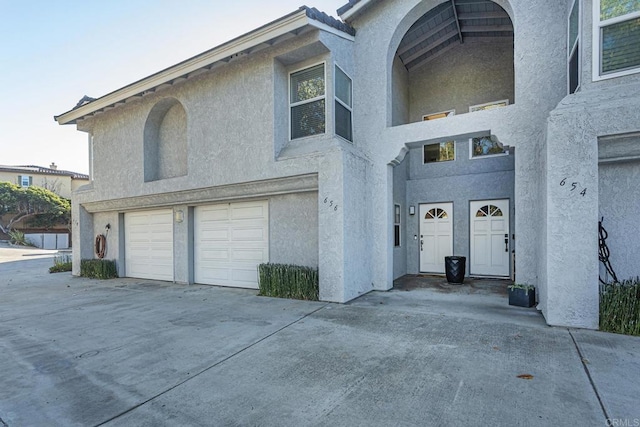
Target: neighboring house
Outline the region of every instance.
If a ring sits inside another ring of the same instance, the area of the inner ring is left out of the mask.
[[[89,175],[58,169],[54,162],[48,167],[26,165],[12,166],[0,165],[0,181],[10,182],[24,188],[34,186],[47,189],[66,199],[71,199],[72,192],[78,188],[89,183]],[[61,225],[48,229],[38,228],[31,225],[28,220],[15,223],[14,228],[24,232],[30,242],[38,247],[49,249],[64,249],[69,247],[69,233],[68,226]],[[0,232],[0,238],[6,239],[9,237]]]
[[[0,165],[0,181],[10,182],[23,187],[35,186],[47,189],[66,199],[71,199],[71,193],[81,186],[89,183],[89,175],[58,169],[56,164],[52,163],[48,168],[39,166],[28,165],[12,166]]]
[[[92,184],[74,193],[74,274],[78,274],[79,259],[94,257],[94,237],[109,225],[107,257],[118,260],[120,275],[188,283],[257,288],[256,264],[269,261],[320,267],[320,299],[343,303],[372,290],[390,290],[394,278],[407,274],[442,273],[444,255],[466,255],[468,275],[510,278],[538,286],[539,307],[550,325],[598,328],[598,220],[604,216],[612,262],[620,277],[640,275],[637,219],[640,215],[640,12],[636,2],[608,2],[604,0],[407,0],[385,1],[351,1],[338,11],[344,23],[306,7],[245,35],[97,99],[90,98],[55,119],[61,124],[74,124],[89,135]]]

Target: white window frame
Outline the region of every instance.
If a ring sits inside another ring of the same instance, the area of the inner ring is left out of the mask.
[[[423,121],[427,121],[436,120],[453,116],[455,115],[455,109],[451,109],[453,110],[447,110],[435,113],[431,113],[429,114],[423,115],[422,119]],[[446,114],[446,116],[441,118],[435,119],[428,119],[428,117],[440,115],[442,114]]]
[[[402,220],[402,209],[400,204],[394,204],[394,247],[401,247],[402,245],[402,226],[401,228]],[[395,241],[395,232],[397,226],[398,228],[398,243],[396,246]],[[398,212],[397,215],[398,222],[396,222],[396,211]]]
[[[334,72],[334,99],[347,109],[348,109],[351,114],[351,135],[353,141],[354,131],[355,126],[353,122],[354,118],[353,111],[353,107],[350,107],[337,97],[337,92],[336,87],[337,79]],[[334,64],[336,68],[340,70],[351,82],[350,89],[351,92],[350,95],[352,106],[353,104],[353,78],[341,67],[337,64]],[[335,118],[336,114],[336,111],[334,111],[334,134],[339,137],[350,143],[354,143],[353,142],[341,136],[336,133],[336,122]],[[326,82],[325,85],[326,88]]]
[[[499,100],[481,104],[473,105],[469,107],[469,112],[486,111],[481,108],[485,107],[504,103],[506,105],[497,107],[495,108],[501,108],[505,107],[509,105],[509,99],[502,99],[504,100]]]
[[[289,141],[297,141],[309,138],[316,138],[323,135],[326,135],[327,131],[327,108],[328,110],[327,101],[327,70],[326,61],[322,61],[310,64],[291,71],[288,74],[288,90],[287,94],[289,122]],[[323,98],[325,101],[325,128],[324,133],[292,139],[292,111],[293,107],[322,100]],[[323,64],[324,76],[324,95],[310,99],[294,103],[291,102],[291,75],[304,70],[316,67],[316,66]]]
[[[602,29],[608,26],[635,19],[640,17],[640,11],[635,12],[602,21],[600,19],[600,12],[601,0],[593,0],[593,23],[592,40],[593,50],[592,77],[593,81],[599,81],[628,75],[640,73],[640,66],[626,70],[618,71],[605,74],[601,74],[601,61],[602,57],[601,40]]]
[[[21,180],[20,185],[22,188],[26,188],[30,187],[31,183],[30,185],[31,178],[30,180],[31,177],[27,175],[21,175]],[[25,179],[26,181],[26,186],[25,183]]]
[[[457,152],[457,145],[455,140],[444,140],[446,141],[434,142],[426,143],[422,145],[422,158],[423,164],[435,164],[444,163],[452,161],[456,161],[458,153]],[[453,159],[440,161],[429,162],[425,161],[425,147],[427,146],[444,144],[444,143],[453,142],[454,152],[454,154]]]
[[[582,23],[582,0],[574,0],[569,10],[569,15],[567,19],[567,44],[568,48],[567,53],[567,94],[571,94],[570,89],[570,64],[571,58],[574,53],[577,55],[577,64],[578,68],[577,85],[574,94],[580,90],[582,81],[581,77],[582,71],[582,64],[580,52],[581,45]],[[573,46],[569,46],[570,38],[571,13],[576,4],[578,8],[578,33]]]
[[[473,156],[473,139],[475,138],[471,137],[473,138],[469,138],[469,159],[472,160],[482,159],[489,158],[505,156],[508,156],[509,154],[508,146],[504,146],[506,152],[494,154],[490,154],[475,156]]]

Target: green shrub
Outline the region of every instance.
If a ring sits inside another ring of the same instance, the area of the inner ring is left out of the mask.
[[[80,266],[80,276],[89,278],[106,279],[117,278],[118,276],[115,260],[93,259],[82,259]]]
[[[19,230],[12,230],[8,232],[8,234],[10,239],[10,243],[23,246],[28,246],[33,247],[34,245],[26,239],[26,238],[23,232]]]
[[[64,272],[68,272],[72,270],[72,259],[71,255],[67,254],[64,254],[54,257],[53,262],[54,260],[54,265],[48,269],[51,274],[52,273]]]
[[[317,301],[319,298],[319,279],[318,270],[313,268],[293,265],[275,264],[267,263],[258,265],[259,279],[259,295],[274,297]]]
[[[640,335],[640,277],[633,280],[628,280],[618,283],[607,284],[600,287],[600,316],[599,325],[601,330],[604,331],[630,335]]]

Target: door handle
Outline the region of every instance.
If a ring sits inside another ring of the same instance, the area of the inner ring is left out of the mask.
[[[505,238],[505,252],[508,252],[508,246],[509,240],[508,242],[508,238],[509,237]]]
[[[423,245],[424,241],[422,239],[420,242],[420,251],[423,251]]]

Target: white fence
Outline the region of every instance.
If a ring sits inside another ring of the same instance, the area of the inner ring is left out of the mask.
[[[52,234],[54,233],[36,233],[34,234],[25,234],[25,239],[34,245],[39,248],[46,249],[69,249],[69,233]]]

